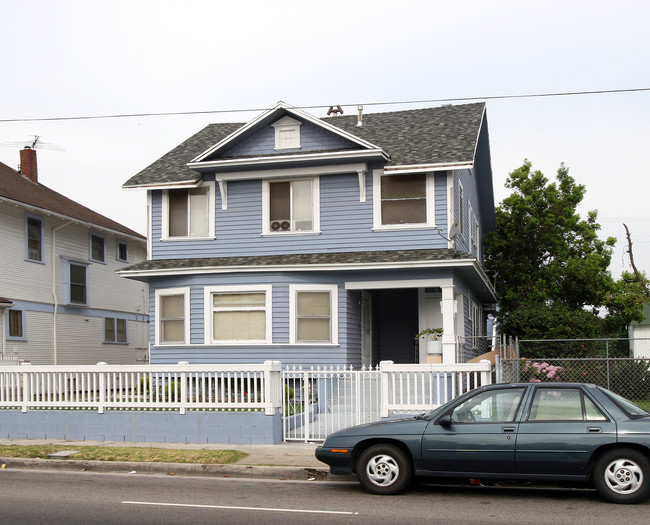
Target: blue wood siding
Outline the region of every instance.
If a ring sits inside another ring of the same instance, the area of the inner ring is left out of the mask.
[[[266,156],[285,152],[308,151],[317,151],[358,148],[354,143],[335,134],[329,132],[308,122],[303,122],[300,128],[300,148],[288,150],[275,150],[275,129],[270,126],[265,127],[250,137],[223,151],[220,156],[225,157],[254,156]]]
[[[320,211],[321,233],[311,235],[272,235],[262,236],[262,180],[248,180],[228,183],[228,210],[221,210],[221,197],[218,191],[216,197],[215,224],[216,240],[162,240],[162,191],[154,191],[152,198],[152,237],[153,259],[235,256],[255,256],[271,254],[362,251],[426,248],[447,248],[447,241],[435,228],[373,231],[373,197],[372,174],[366,174],[366,202],[360,202],[358,174],[352,174],[320,176]],[[435,207],[436,227],[447,233],[447,205],[446,172],[435,174]]]

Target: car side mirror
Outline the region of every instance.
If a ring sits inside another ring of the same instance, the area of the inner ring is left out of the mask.
[[[441,417],[438,421],[439,424],[444,427],[450,427],[452,424],[451,415],[447,414]]]

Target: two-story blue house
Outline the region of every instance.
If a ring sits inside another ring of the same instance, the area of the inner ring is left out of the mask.
[[[123,184],[126,189],[147,189],[149,205],[148,260],[121,270],[120,275],[149,282],[150,289],[150,359],[152,364],[175,363],[181,360],[197,363],[254,363],[272,359],[288,365],[373,365],[388,358],[398,363],[455,362],[476,356],[472,337],[485,335],[487,313],[495,303],[495,291],[483,268],[482,235],[495,228],[491,164],[485,105],[481,103],[371,114],[317,118],[283,102],[247,123],[212,123]],[[414,335],[426,328],[443,328],[442,356],[431,355]]]

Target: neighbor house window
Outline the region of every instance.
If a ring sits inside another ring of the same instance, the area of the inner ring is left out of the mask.
[[[88,304],[87,273],[88,264],[74,261],[62,258],[63,286],[63,299],[66,304],[77,305],[84,305]]]
[[[292,343],[304,343],[308,344],[319,343],[338,343],[337,287],[336,285],[290,285],[290,338]]]
[[[252,287],[207,287],[205,291],[206,343],[270,343],[272,339],[271,324],[272,319],[271,310],[271,286],[256,286]]]
[[[157,344],[187,344],[189,337],[189,288],[178,289],[156,290],[156,316],[157,320],[156,341]]]
[[[33,216],[27,216],[26,221],[26,254],[28,260],[32,261],[43,262],[43,222],[40,218]]]
[[[90,260],[103,263],[105,262],[105,238],[102,236],[91,232],[90,237]]]
[[[118,240],[117,243],[117,252],[116,257],[118,261],[127,262],[128,260],[128,246],[127,242]]]
[[[375,217],[375,228],[399,228],[413,226],[434,226],[433,175],[422,173],[415,174],[393,175],[375,175],[374,181]]]
[[[280,181],[264,181],[265,205],[265,233],[287,233],[316,232],[319,227],[319,214],[318,193],[319,183],[318,178],[303,179]]]
[[[461,235],[466,235],[464,230],[465,226],[465,200],[463,184],[459,183],[459,203],[458,207],[459,217],[458,221],[459,227],[459,231]]]
[[[165,237],[172,238],[203,238],[211,236],[213,231],[214,205],[214,195],[213,184],[206,184],[196,188],[167,190],[164,202],[165,230]]]
[[[24,332],[24,312],[21,310],[9,310],[8,313],[8,331],[7,329],[8,338],[15,339],[22,339],[25,337]]]
[[[111,318],[105,318],[104,323],[104,341],[107,343],[127,343],[127,319]]]

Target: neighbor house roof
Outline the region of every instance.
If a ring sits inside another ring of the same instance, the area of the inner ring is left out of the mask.
[[[24,205],[46,214],[49,212],[82,222],[90,224],[102,229],[109,230],[128,236],[143,240],[145,237],[115,221],[108,218],[74,201],[39,183],[35,183],[25,177],[15,170],[0,162],[0,199]]]
[[[390,156],[385,167],[473,163],[479,134],[485,115],[485,103],[476,103],[461,105],[381,113],[368,113],[363,115],[361,127],[357,126],[357,115],[329,117],[320,120],[379,147]],[[187,167],[187,163],[245,125],[245,123],[216,123],[208,126],[166,154],[123,184],[125,188],[168,184],[191,183],[201,180],[202,174]]]

